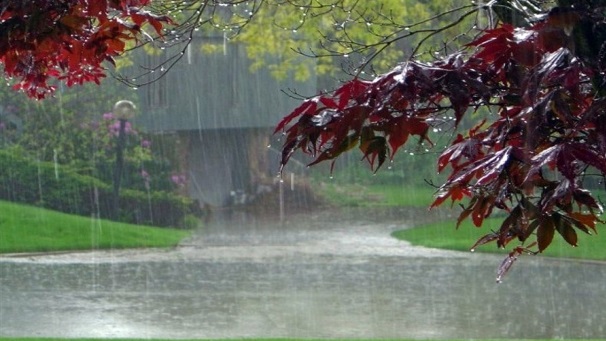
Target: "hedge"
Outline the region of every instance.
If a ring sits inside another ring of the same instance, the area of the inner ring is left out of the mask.
[[[109,218],[112,199],[112,186],[93,177],[79,174],[65,166],[56,166],[52,163],[33,160],[17,149],[0,150],[0,199],[33,205],[73,214],[103,218]],[[127,189],[123,189],[120,194],[120,220],[125,222],[158,226],[182,227],[186,225],[185,216],[193,214],[199,214],[199,209],[191,199],[168,192],[156,191],[146,192]]]

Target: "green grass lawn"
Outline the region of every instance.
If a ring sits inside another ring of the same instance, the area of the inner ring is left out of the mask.
[[[429,207],[433,200],[435,189],[429,186],[414,187],[409,185],[361,185],[325,182],[321,182],[315,186],[324,198],[333,204],[341,206],[372,207],[400,206],[411,207]],[[493,218],[485,220],[483,228],[477,228],[468,220],[464,221],[459,228],[455,230],[456,218],[451,220],[394,232],[393,236],[399,239],[408,241],[415,245],[453,250],[466,251],[482,236],[498,229],[504,218]],[[606,239],[600,235],[589,235],[577,230],[578,238],[578,247],[573,247],[567,244],[557,233],[552,244],[542,255],[546,256],[598,260],[606,260]],[[475,249],[480,252],[500,253],[504,254],[510,252],[512,247],[517,245],[516,241],[511,241],[510,246],[503,249],[497,248],[495,243],[490,243]],[[601,190],[596,190],[595,195],[605,199],[606,194]],[[601,226],[597,226],[598,232]]]
[[[142,226],[88,218],[10,202],[0,201],[0,253],[33,252],[40,252],[74,250],[110,249],[155,247],[168,247],[176,245],[180,240],[190,235],[190,231]]]
[[[368,186],[352,184],[335,183],[327,182],[321,182],[314,187],[329,203],[340,206],[369,207],[401,206],[416,207],[429,207],[433,200],[435,189],[429,186],[420,186],[380,185],[372,185]]]
[[[477,239],[493,230],[497,230],[502,222],[502,219],[496,218],[486,219],[483,228],[477,228],[469,221],[464,221],[458,229],[455,229],[455,221],[447,221],[394,232],[393,236],[399,239],[408,241],[415,245],[453,250],[468,251]],[[549,248],[542,254],[546,256],[587,259],[598,260],[606,260],[606,239],[600,234],[588,235],[577,230],[578,238],[578,247],[573,247],[568,244],[557,234]],[[490,243],[479,247],[475,250],[482,252],[499,253],[506,253],[510,251],[511,247],[507,247],[503,250],[497,248],[495,243]],[[515,240],[510,243],[512,247],[518,244]],[[599,233],[601,226],[597,227]]]

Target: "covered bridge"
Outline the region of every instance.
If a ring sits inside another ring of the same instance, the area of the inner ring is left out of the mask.
[[[283,90],[296,89],[298,93],[310,95],[316,92],[316,80],[314,76],[304,83],[291,80],[280,81],[274,78],[265,67],[253,73],[244,46],[215,38],[198,38],[187,49],[181,59],[164,77],[140,89],[141,109],[137,123],[148,131],[157,134],[171,134],[175,137],[176,145],[174,152],[187,181],[184,191],[202,203],[214,206],[226,206],[246,195],[252,195],[264,189],[277,176],[278,160],[277,145],[269,148],[271,134],[277,122],[297,105],[298,101],[284,94]],[[145,55],[143,65],[159,65],[167,58],[174,55],[174,51],[159,56]],[[204,43],[220,44],[217,52],[205,53],[199,48]]]

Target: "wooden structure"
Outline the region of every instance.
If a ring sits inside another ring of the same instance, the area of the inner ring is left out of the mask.
[[[296,89],[298,93],[310,95],[315,93],[317,79],[313,78],[304,83],[291,80],[281,81],[274,78],[267,69],[263,68],[255,72],[251,72],[251,61],[246,57],[245,46],[211,38],[201,38],[192,43],[180,60],[164,77],[140,89],[141,108],[137,123],[149,132],[175,136],[177,141],[175,153],[181,168],[188,180],[186,190],[188,194],[202,203],[214,206],[226,206],[242,200],[264,189],[276,177],[278,169],[278,157],[276,150],[268,147],[273,129],[279,120],[296,106],[297,101],[283,93],[289,89]],[[162,64],[162,59],[174,55],[174,51],[162,56],[143,55],[144,63],[150,66]],[[206,44],[222,44],[216,53],[203,53],[199,46]]]

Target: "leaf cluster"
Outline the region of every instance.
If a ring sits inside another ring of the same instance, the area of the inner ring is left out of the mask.
[[[430,62],[423,62],[412,58],[372,80],[355,78],[343,84],[335,91],[308,99],[281,121],[276,130],[285,133],[282,164],[286,163],[297,149],[314,157],[312,164],[334,159],[356,146],[375,171],[413,137],[422,143],[430,144],[434,129],[450,123],[457,130],[462,119],[481,108],[489,110],[491,115],[470,129],[457,134],[451,145],[442,152],[437,165],[439,171],[449,170],[448,178],[439,188],[432,208],[449,200],[462,206],[457,225],[469,217],[478,228],[495,211],[505,212],[506,217],[499,229],[484,236],[473,246],[493,242],[503,248],[515,239],[519,242],[499,268],[499,280],[520,254],[543,252],[558,233],[572,246],[577,246],[577,232],[595,233],[603,208],[585,184],[590,173],[602,179],[606,174],[606,100],[604,96],[606,56],[606,29],[603,9],[588,2],[582,6],[555,6],[529,19],[522,28],[501,21],[493,28],[488,28],[458,51]]]
[[[105,75],[105,69],[102,63],[106,61],[114,64],[114,58],[125,51],[127,42],[136,41],[143,35],[142,27],[149,24],[159,36],[164,25],[171,22],[168,17],[152,13],[143,9],[151,0],[103,0],[95,1],[79,0],[61,1],[35,0],[33,1],[4,1],[0,7],[0,58],[6,78],[16,78],[14,88],[24,92],[30,97],[42,99],[55,90],[52,80],[62,80],[69,86],[91,82],[99,83]]]

